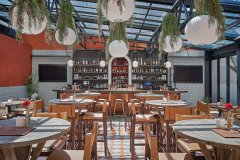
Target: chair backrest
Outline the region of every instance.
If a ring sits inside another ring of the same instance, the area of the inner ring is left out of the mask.
[[[178,121],[184,120],[195,119],[208,119],[213,118],[209,115],[184,115],[176,114],[176,116],[175,120]]]
[[[97,142],[98,126],[97,122],[94,122],[93,131],[92,129],[91,133],[87,133],[85,138],[85,142],[84,151],[83,160],[90,160],[94,159],[93,156],[96,158],[97,158]],[[67,153],[67,149],[66,151],[62,150],[54,150],[47,159],[48,160],[71,160],[71,158],[69,154],[71,154],[71,152]]]
[[[33,116],[38,117],[46,117],[55,118],[59,118],[67,120],[67,112],[54,113],[53,111],[52,113],[46,112],[39,112],[37,113]]]
[[[71,94],[69,93],[61,93],[60,95],[60,99],[65,99],[69,98]]]
[[[196,110],[197,114],[202,114],[206,115],[210,114],[210,104],[208,103],[203,102],[199,101],[198,100]]]
[[[164,119],[167,120],[171,121],[175,121],[176,114],[185,115],[191,115],[195,112],[193,112],[193,107],[189,106],[182,106],[180,107],[164,107]]]
[[[151,133],[149,125],[146,125],[145,123],[144,127],[145,135],[145,156],[152,160],[159,160],[158,151],[157,142],[157,138],[156,136],[152,136]]]
[[[44,110],[44,103],[42,99],[41,100],[37,100],[33,101],[33,110],[37,112],[38,111],[39,111],[43,112]]]
[[[85,137],[84,155],[83,160],[90,160],[92,159],[92,155],[96,155],[94,156],[97,157],[97,142],[98,128],[98,124],[99,123],[95,122],[93,124],[93,131],[92,129],[91,133],[87,133]]]
[[[180,98],[178,94],[169,94],[170,98],[170,100],[179,100]]]
[[[50,104],[48,108],[48,112],[54,112],[56,113],[67,112],[67,116],[70,118],[74,118],[76,115],[75,111],[75,107],[74,105],[70,105]]]

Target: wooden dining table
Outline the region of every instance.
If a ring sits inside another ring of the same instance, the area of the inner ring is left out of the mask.
[[[202,152],[207,160],[239,160],[240,158],[240,138],[226,138],[212,130],[216,128],[216,120],[204,119],[196,119],[194,120],[187,120],[179,121],[173,124],[173,129],[176,134],[181,137],[186,138],[195,142],[198,143],[199,147],[200,147]],[[240,133],[240,126],[233,125],[232,129]],[[207,149],[206,145],[211,145],[213,148],[213,154]]]
[[[26,101],[19,101],[15,100],[17,101],[10,101],[12,102],[5,101],[7,102],[2,102],[1,105],[3,105],[7,107],[8,109],[8,114],[10,114],[13,106],[14,107],[22,106],[22,104]]]
[[[71,124],[67,121],[62,119],[56,118],[31,117],[31,127],[34,129],[28,133],[24,135],[14,135],[15,133],[11,134],[13,135],[7,135],[11,133],[6,134],[6,131],[12,129],[10,130],[15,130],[15,132],[25,128],[25,127],[20,128],[16,128],[16,119],[9,119],[0,121],[0,126],[1,133],[0,138],[0,159],[3,160],[37,160],[37,159],[43,148],[47,140],[55,139],[65,134],[69,131],[70,127]],[[35,150],[31,153],[31,148],[33,144],[37,144],[37,146]],[[1,132],[5,132],[3,135]]]
[[[166,110],[162,108],[176,107],[183,107],[188,105],[187,102],[186,102],[179,100],[180,101],[172,100],[167,101],[161,100],[148,100],[150,101],[146,101],[145,104],[146,105],[150,106],[155,107],[157,112],[162,116],[164,116],[165,113],[161,113],[160,110],[163,109],[164,112]],[[167,119],[165,119],[166,133],[166,152],[170,152],[171,133],[169,132],[171,132],[170,127],[170,121]],[[160,137],[159,141],[160,141],[161,143],[163,138],[161,134]],[[162,114],[164,115],[161,115]],[[160,127],[161,129],[161,126]]]

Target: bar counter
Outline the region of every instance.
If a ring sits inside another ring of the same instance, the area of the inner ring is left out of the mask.
[[[145,93],[150,90],[126,90],[128,89],[124,90],[123,89],[115,90],[98,90],[94,89],[90,91],[92,92],[97,92],[103,94],[127,94],[132,95],[138,93]],[[177,91],[171,90],[166,91],[158,90],[152,90],[152,93],[161,94],[168,94],[166,93],[173,94],[179,94],[179,97],[181,93],[186,93],[189,91],[183,90],[175,90]],[[53,89],[52,91],[57,92],[57,98],[60,98],[60,94],[65,93],[73,93],[73,91],[71,90],[57,90]],[[86,91],[87,90],[79,90],[75,91],[75,93],[82,93]]]

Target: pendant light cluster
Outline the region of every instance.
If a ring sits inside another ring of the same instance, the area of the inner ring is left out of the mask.
[[[186,38],[189,42],[195,45],[210,44],[211,44],[221,39],[223,39],[224,36],[225,24],[223,13],[222,14],[223,9],[220,4],[220,0],[197,0],[193,2],[196,10],[196,14],[197,16],[191,19],[187,24],[185,28],[185,32]]]
[[[9,10],[9,14],[11,18],[11,22],[14,29],[16,30],[18,39],[21,40],[22,36],[22,34],[34,35],[41,34],[44,30],[48,36],[50,32],[50,15],[46,5],[45,0],[15,0]],[[71,45],[75,43],[78,37],[72,13],[73,12],[73,8],[70,2],[70,0],[60,0],[59,3],[59,13],[58,17],[56,30],[55,34],[55,38],[58,43],[62,45]],[[47,38],[50,39],[52,38]]]
[[[124,22],[129,20],[132,16],[134,12],[135,6],[135,0],[98,0],[97,5],[98,22],[99,30],[100,35],[102,31],[101,28],[102,23],[103,25],[103,17],[110,21],[110,35],[108,40],[106,44],[105,51],[107,55],[108,53],[113,57],[124,57],[128,54],[129,48],[125,29],[126,27]]]

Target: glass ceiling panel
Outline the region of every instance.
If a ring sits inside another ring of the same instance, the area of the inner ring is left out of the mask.
[[[85,7],[96,8],[96,3],[88,2],[75,1],[71,1],[71,2],[73,5]]]
[[[0,0],[0,3],[4,5],[11,5],[12,3],[7,0]]]
[[[81,12],[86,12],[96,14],[96,9],[93,9],[81,7],[75,7],[76,10],[80,12],[83,11]]]
[[[150,41],[151,40],[151,36],[144,36],[140,35],[138,38],[138,40],[146,41]]]
[[[152,7],[156,7],[168,9],[171,9],[173,7],[170,5],[166,5],[153,3],[152,6]]]
[[[145,21],[146,24],[149,24],[158,26],[158,25],[162,23],[153,22],[149,21]]]
[[[152,31],[142,29],[141,32],[141,34],[152,36],[154,32]]]
[[[145,17],[145,15],[137,14],[132,15],[135,17],[133,18],[137,18],[144,19]]]
[[[98,30],[88,29],[84,29],[87,33],[93,35],[97,35],[98,34]]]
[[[148,15],[159,16],[163,16],[167,14],[167,12],[160,11],[156,10],[150,10]]]
[[[147,13],[147,9],[137,8],[136,7],[134,13],[145,14]]]
[[[127,38],[130,39],[135,39],[136,37],[136,35],[132,34],[127,34]]]
[[[126,28],[126,31],[129,33],[139,33],[139,30],[141,29],[130,28]]]
[[[147,19],[151,20],[155,20],[162,21],[163,18],[161,17],[151,16],[147,16]]]
[[[136,5],[146,6],[150,6],[150,3],[140,2],[136,1],[135,4]]]
[[[240,0],[221,0],[222,3],[235,4],[239,4],[240,6]]]

